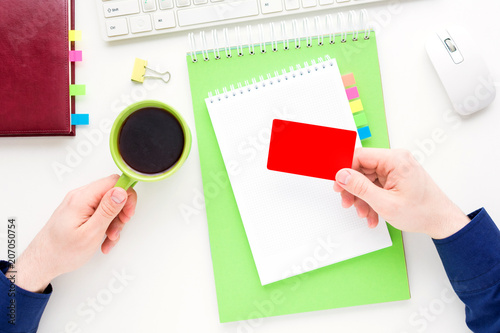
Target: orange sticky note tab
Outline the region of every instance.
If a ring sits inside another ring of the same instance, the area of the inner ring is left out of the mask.
[[[82,37],[82,32],[79,30],[69,30],[68,35],[69,41],[80,41]]]
[[[350,104],[350,106],[352,113],[355,113],[363,110],[363,106],[360,99],[352,101],[348,104]]]
[[[346,88],[350,86],[352,86],[356,84],[353,73],[348,73],[350,74],[343,75],[342,78],[343,83]]]

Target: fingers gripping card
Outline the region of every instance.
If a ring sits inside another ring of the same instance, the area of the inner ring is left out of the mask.
[[[272,129],[267,168],[270,170],[325,179],[334,180],[337,172],[343,168],[351,168],[356,140],[356,132],[352,131],[328,127],[274,119]]]

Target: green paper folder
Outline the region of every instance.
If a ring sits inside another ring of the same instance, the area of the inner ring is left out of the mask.
[[[375,33],[371,32],[369,39],[363,39],[361,33],[359,40],[353,41],[349,33],[346,43],[341,43],[338,35],[334,44],[329,44],[326,36],[324,45],[318,45],[318,39],[312,38],[312,47],[306,47],[306,39],[302,40],[302,48],[296,49],[292,38],[289,50],[284,50],[282,43],[278,43],[277,51],[273,53],[271,44],[267,44],[267,53],[260,53],[260,44],[255,45],[255,55],[250,55],[247,47],[243,47],[243,56],[238,56],[238,48],[232,48],[232,57],[228,58],[224,49],[220,49],[220,59],[216,60],[213,52],[208,51],[196,53],[197,62],[193,62],[189,53],[187,59],[201,166],[212,259],[215,280],[220,322],[227,322],[319,310],[410,299],[410,294],[401,232],[389,225],[393,246],[264,286],[261,285],[228,177],[228,172],[236,172],[233,165],[225,166],[204,100],[209,94],[237,84],[267,76],[296,65],[303,67],[305,62],[311,65],[311,60],[325,59],[327,55],[337,60],[341,74],[354,73],[359,92],[373,136],[363,142],[363,146],[389,148],[389,144],[378,59]],[[210,60],[204,61],[206,55]]]

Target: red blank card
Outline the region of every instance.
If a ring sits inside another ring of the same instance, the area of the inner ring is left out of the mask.
[[[270,170],[301,175],[325,179],[334,180],[337,172],[342,169],[351,167],[354,152],[357,133],[353,131],[274,119],[272,129],[267,168]]]

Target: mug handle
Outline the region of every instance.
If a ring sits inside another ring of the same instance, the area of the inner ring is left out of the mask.
[[[125,174],[122,174],[117,182],[114,187],[120,187],[126,190],[130,187],[132,187],[132,188],[136,185],[137,181],[136,180],[131,178]]]

